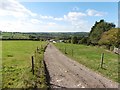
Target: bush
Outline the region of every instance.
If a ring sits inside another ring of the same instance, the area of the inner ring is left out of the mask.
[[[113,51],[114,50],[114,46],[111,46],[110,49],[110,51]]]

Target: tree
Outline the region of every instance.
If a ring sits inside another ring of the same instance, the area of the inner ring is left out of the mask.
[[[74,36],[71,38],[71,42],[74,44],[77,44],[78,42],[77,38],[78,37]]]
[[[101,39],[101,35],[105,32],[111,29],[112,28],[116,27],[115,26],[113,23],[109,23],[104,21],[105,20],[100,20],[100,21],[95,23],[95,24],[91,29],[89,36],[89,41],[93,44],[95,45],[99,43],[97,42]]]
[[[119,29],[118,28],[114,28],[110,30],[103,33],[101,37],[101,38],[98,43],[101,45],[114,46],[118,47],[120,43],[120,34],[117,33],[119,33]]]
[[[87,37],[83,37],[80,41],[79,39],[79,44],[87,44]]]

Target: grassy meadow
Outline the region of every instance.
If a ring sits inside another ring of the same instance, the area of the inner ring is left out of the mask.
[[[100,73],[104,76],[113,80],[114,81],[118,82],[118,55],[99,47],[91,46],[80,45],[72,44],[60,43],[56,43],[55,46],[61,51],[65,54],[65,50],[66,52],[66,55],[69,57],[86,66],[87,67],[88,67],[99,73]],[[104,53],[104,61],[103,68],[100,68],[100,64],[101,56],[102,53]],[[73,55],[72,53],[73,51]],[[65,49],[66,47],[66,50]]]
[[[31,68],[31,56],[34,55],[35,55],[35,51],[37,47],[45,46],[46,42],[34,41],[2,41],[2,87],[5,88],[21,88],[32,87],[35,83],[29,80],[35,80],[36,77],[32,75]],[[43,58],[43,53],[38,56],[41,58]],[[39,87],[43,87],[46,85],[43,85]],[[28,84],[28,82],[31,82],[31,84]]]

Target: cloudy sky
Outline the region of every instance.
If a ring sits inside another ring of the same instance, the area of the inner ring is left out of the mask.
[[[111,22],[117,25],[118,21],[118,3],[116,2],[32,2],[21,2],[14,0],[3,0],[1,1],[0,2],[0,30],[4,31],[17,32],[89,32],[91,27],[94,25],[95,21],[100,21],[98,20],[103,19],[108,22]]]

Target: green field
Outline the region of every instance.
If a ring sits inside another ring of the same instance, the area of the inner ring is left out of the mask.
[[[46,42],[34,41],[2,41],[2,69],[3,67],[2,72],[2,87],[5,88],[22,88],[22,87],[24,88],[29,87],[27,88],[34,86],[34,81],[32,82],[31,80],[35,80],[36,78],[35,74],[33,77],[31,70],[31,56],[34,54],[35,57],[35,51],[37,47],[38,45],[38,47],[45,46]],[[38,54],[39,59],[44,57],[42,52],[39,56]],[[45,85],[41,83],[42,85],[39,87],[44,87]],[[30,82],[32,83],[29,83]]]
[[[18,33],[6,32],[2,32],[2,34],[1,34],[3,39],[29,39],[29,35],[25,34]]]
[[[105,76],[117,82],[119,81],[118,78],[118,55],[113,53],[113,52],[108,51],[102,48],[97,47],[93,46],[78,45],[74,44],[57,43],[54,45],[61,51],[64,53],[65,53],[66,50],[66,52],[66,55],[84,65],[85,65],[85,66],[90,68],[99,73],[100,73]],[[104,61],[103,68],[100,68],[100,64],[101,56],[102,53],[104,53]],[[73,51],[73,56],[72,54]],[[65,47],[66,49],[65,51]]]

